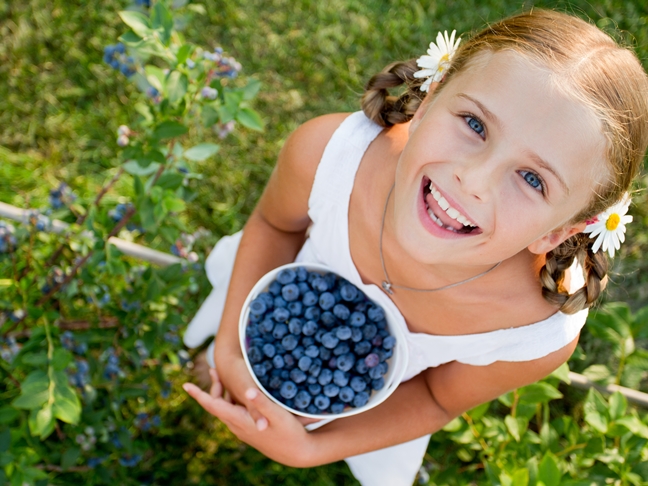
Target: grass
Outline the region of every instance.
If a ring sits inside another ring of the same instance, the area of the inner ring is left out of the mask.
[[[226,140],[218,156],[201,164],[204,178],[197,187],[198,196],[188,209],[187,218],[192,226],[204,226],[220,237],[242,228],[272,170],[278,151],[291,131],[308,119],[327,113],[357,110],[364,83],[390,61],[419,56],[438,30],[456,28],[460,34],[474,31],[499,18],[532,7],[558,8],[588,19],[634,47],[645,66],[648,59],[648,5],[642,0],[541,1],[507,2],[500,0],[423,1],[389,0],[242,0],[237,2],[205,0],[205,16],[195,15],[185,35],[196,44],[211,47],[222,46],[243,64],[245,74],[257,77],[264,84],[256,105],[267,126],[263,133],[240,130]],[[91,198],[117,165],[116,128],[135,116],[129,98],[135,88],[101,61],[103,46],[114,42],[123,29],[116,13],[128,5],[123,1],[94,2],[33,0],[0,4],[0,200],[23,207],[45,205],[49,189],[64,180],[83,198]],[[177,423],[173,437],[161,435],[159,443],[160,468],[169,484],[307,484],[322,485],[355,484],[344,464],[303,471],[282,467],[241,444],[220,426],[204,431],[191,420],[202,412],[186,402],[168,412]],[[634,307],[648,303],[648,262],[641,257],[648,249],[648,177],[639,182],[633,210],[636,224],[631,225],[627,242],[615,264],[609,298],[631,302]],[[117,186],[107,202],[129,191],[128,186]]]

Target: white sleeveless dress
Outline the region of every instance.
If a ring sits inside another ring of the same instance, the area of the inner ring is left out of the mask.
[[[366,149],[382,129],[359,111],[345,119],[335,132],[327,145],[317,170],[309,200],[309,216],[312,222],[308,237],[297,257],[298,262],[318,262],[326,265],[362,290],[370,299],[392,310],[404,332],[409,350],[408,368],[402,381],[407,381],[425,369],[453,361],[479,366],[489,365],[496,361],[526,361],[540,358],[565,346],[577,337],[586,320],[587,309],[571,315],[558,312],[547,319],[530,325],[476,334],[444,336],[410,332],[403,317],[391,299],[376,285],[363,283],[350,255],[348,219],[348,207],[356,173]],[[350,469],[363,486],[411,486],[420,467],[431,435],[427,435],[413,441],[345,459]],[[185,332],[184,343],[191,348],[198,346],[218,331],[234,261],[242,232],[221,239],[205,262],[207,275],[214,288],[201,307]],[[582,269],[575,263],[571,270],[570,291],[574,291],[584,284]],[[206,357],[213,360],[213,349],[211,345]]]

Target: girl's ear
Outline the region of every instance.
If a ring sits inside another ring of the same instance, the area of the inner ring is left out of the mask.
[[[438,82],[434,83],[431,83],[427,94],[419,106],[417,110],[413,116],[410,122],[409,129],[409,134],[411,135],[421,121],[434,97],[433,93],[439,84]]]
[[[575,225],[570,225],[557,229],[533,242],[528,246],[528,250],[532,253],[537,254],[545,254],[554,249],[575,234],[583,232],[587,224],[586,221]]]

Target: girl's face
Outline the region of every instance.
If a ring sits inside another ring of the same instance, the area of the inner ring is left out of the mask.
[[[597,189],[606,180],[605,141],[600,124],[588,108],[564,95],[551,84],[550,72],[535,65],[513,52],[483,53],[462,73],[458,75],[434,98],[429,95],[410,124],[410,136],[397,166],[394,194],[394,227],[399,243],[417,260],[423,263],[448,263],[466,265],[488,265],[509,258],[526,249],[538,254],[546,253],[573,234],[584,229],[584,224],[572,224],[571,219],[586,207]]]

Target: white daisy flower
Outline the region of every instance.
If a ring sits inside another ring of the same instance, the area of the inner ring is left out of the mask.
[[[633,220],[632,216],[626,214],[631,201],[630,196],[626,193],[621,201],[606,210],[589,222],[583,233],[589,233],[591,238],[597,238],[591,250],[595,253],[601,248],[609,253],[610,257],[614,257],[615,251],[620,249],[620,243],[624,242],[626,229],[625,225],[629,223]]]
[[[431,83],[440,81],[450,65],[451,60],[462,38],[460,38],[454,41],[456,30],[453,30],[449,38],[446,30],[443,35],[439,32],[437,36],[436,44],[431,42],[426,55],[421,56],[417,61],[417,66],[424,68],[414,73],[414,78],[428,78],[421,87],[421,91],[427,92]]]

